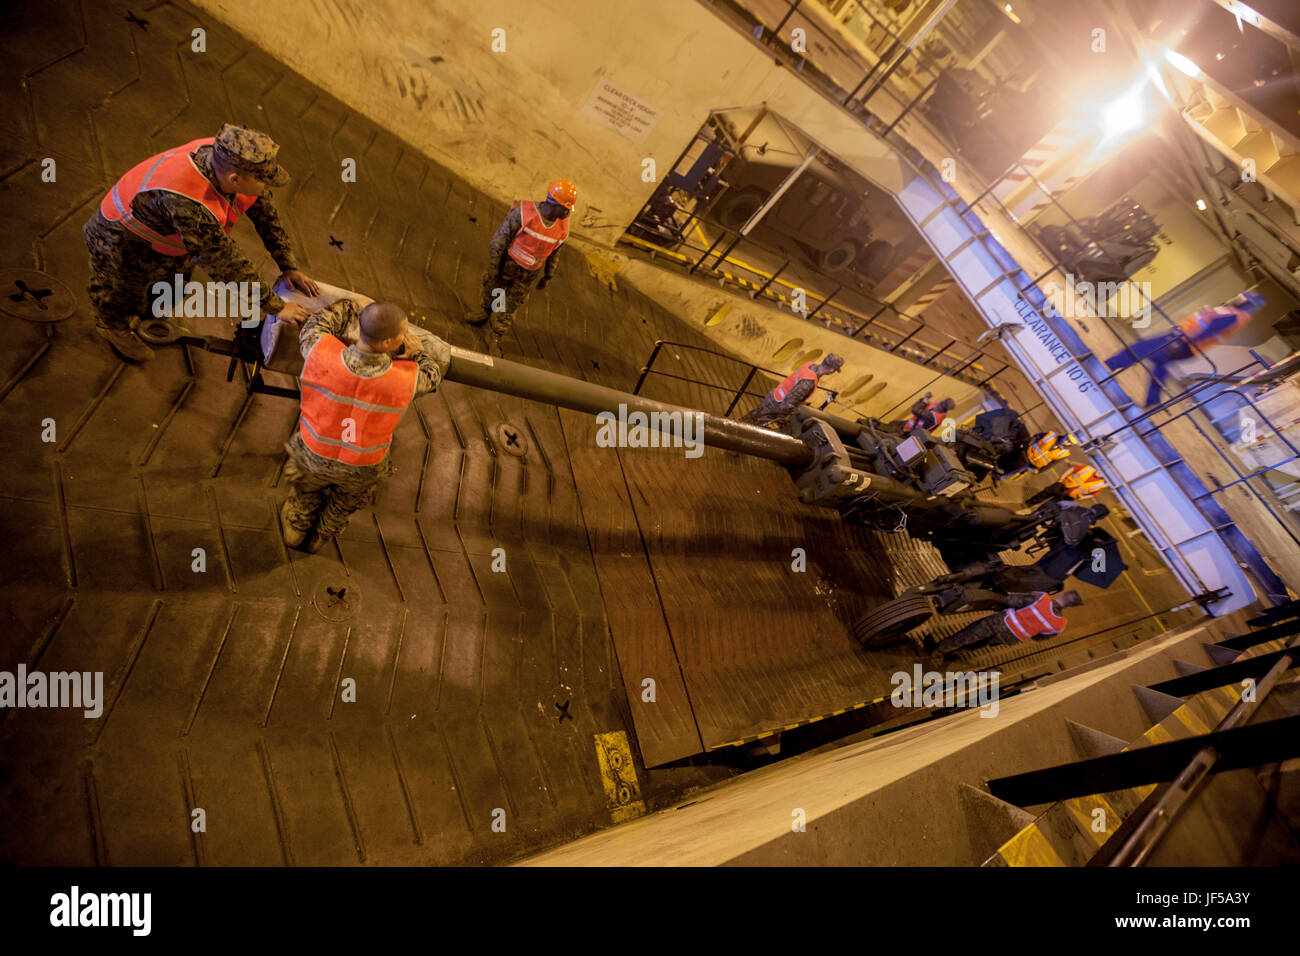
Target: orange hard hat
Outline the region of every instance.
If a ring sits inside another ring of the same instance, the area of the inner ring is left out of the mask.
[[[547,197],[570,210],[574,209],[577,196],[577,187],[572,181],[565,179],[557,179],[548,186]]]

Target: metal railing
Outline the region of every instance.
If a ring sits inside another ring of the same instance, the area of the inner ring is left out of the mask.
[[[909,141],[905,141],[898,131],[905,121],[910,136],[914,139],[917,125],[932,142],[942,145],[952,154],[963,152],[951,130],[940,130],[925,118],[921,109],[927,98],[932,96],[940,70],[930,74],[932,80],[911,96],[899,96],[885,80],[889,77],[884,75],[860,98],[856,97],[876,69],[876,64],[863,68],[863,74],[851,93],[838,86],[827,72],[802,67],[803,59],[795,55],[778,30],[772,30],[762,24],[751,14],[746,12],[741,14],[754,26],[753,35],[758,42],[765,43],[774,54],[797,67],[796,72],[815,86],[819,86],[824,94],[833,99],[836,91],[845,95],[836,101],[862,119],[864,125],[898,148],[902,155],[907,156],[919,175],[926,179],[943,196],[945,190],[924,171],[925,166],[934,172],[928,161]],[[965,166],[968,177],[981,191],[972,203],[948,201],[963,217],[974,216],[973,205],[991,198],[1009,221],[1020,224],[1019,220],[996,194],[996,189],[1013,173],[1022,173],[1052,205],[1061,211],[1069,222],[1078,227],[1078,221],[1037,177],[1017,159],[1010,163],[1002,173],[990,180],[980,173],[976,164],[968,162]],[[1287,534],[1296,537],[1291,522],[1296,516],[1281,517],[1268,502],[1271,492],[1251,484],[1252,479],[1258,479],[1261,475],[1244,473],[1234,460],[1192,415],[1189,419],[1197,430],[1216,450],[1237,477],[1233,485],[1240,482],[1252,490]],[[1038,285],[1054,273],[1059,273],[1064,280],[1066,270],[1055,250],[1046,248],[1038,236],[1021,223],[1021,229],[1047,260],[1054,264],[1046,273],[1031,280],[1022,290],[1022,300],[1030,301],[1023,293],[1032,287],[1037,294],[1043,295]],[[1150,356],[1138,357],[1131,346],[1111,324],[1103,323],[1116,342],[1117,352],[1126,353],[1133,363],[1151,375]],[[1174,320],[1144,295],[1144,299],[1165,326],[1175,333],[1166,349],[1187,341]],[[880,109],[874,105],[874,98],[879,95],[887,96],[900,110],[892,121],[885,123],[878,116]],[[1190,387],[1175,392],[1163,383],[1158,390],[1170,403],[1190,400],[1192,396]],[[1166,471],[1182,464],[1181,458],[1170,460],[1168,454],[1156,455],[1152,449],[1147,449]],[[1211,522],[1215,534],[1236,532],[1230,525],[1218,525],[1219,520],[1228,521],[1226,514],[1220,514]],[[841,55],[849,57],[838,43],[814,23],[820,35]],[[1109,384],[1115,375],[1091,376],[1098,387]],[[1144,447],[1162,425],[1144,433],[1137,433]],[[716,8],[725,7],[734,12],[739,6],[727,0],[711,4]],[[920,51],[907,50],[902,57],[915,56],[918,62],[926,60]],[[1086,358],[1096,358],[1090,350],[1083,354],[1071,354],[1080,364]],[[795,2],[779,26],[788,27],[792,12],[799,4]],[[1281,434],[1265,416],[1261,415],[1261,422],[1275,434]],[[1048,312],[1033,304],[1028,303],[1045,321],[1048,317]],[[1117,410],[1135,407],[1130,397],[1126,406],[1117,406]],[[1211,359],[1208,363],[1216,376],[1220,372]],[[1185,483],[1185,476],[1178,480],[1180,485]],[[981,244],[987,248],[987,243],[981,238]],[[1133,503],[1140,508],[1140,502]]]
[[[1140,284],[1125,280],[1140,296],[1144,307],[1157,315],[1172,337],[1159,349],[1140,357],[1112,322],[1101,323],[1123,352],[1134,361],[1126,368],[1139,367],[1158,385],[1164,400],[1118,428],[1094,438],[1092,444],[1101,445],[1130,428],[1143,440],[1154,435],[1174,421],[1186,417],[1236,475],[1235,480],[1194,498],[1197,502],[1243,482],[1287,535],[1300,546],[1300,519],[1288,508],[1284,518],[1269,500],[1272,495],[1270,487],[1260,494],[1261,489],[1250,484],[1251,479],[1262,477],[1276,466],[1300,458],[1300,452],[1240,388],[1244,382],[1222,392],[1212,389],[1214,384],[1228,381],[1258,363],[1264,373],[1271,368],[1252,352],[1253,361],[1225,374],[1205,351],[1195,350],[1194,355],[1210,367],[1210,377],[1177,390],[1170,388],[1166,379],[1162,384],[1153,371],[1157,355],[1177,345],[1192,346],[1192,342],[1178,323],[1150,298]],[[1246,475],[1236,462],[1220,444],[1192,415],[1225,393],[1232,393],[1251,409],[1261,423],[1282,441],[1292,453],[1292,458]],[[1053,265],[1048,271],[1032,279],[1030,284],[1041,291],[1044,281],[1056,274],[1063,289],[1068,272],[1057,251],[1046,246],[1035,231],[1022,225],[1020,230]],[[1082,230],[1082,226],[1060,199],[1041,183],[1033,172],[1020,163],[1015,163],[1004,173],[1003,178],[1018,171],[1031,181],[1051,205],[1077,229]],[[994,202],[1011,222],[1020,222],[994,192],[995,183],[983,192],[971,206],[982,200]],[[1182,411],[1163,420],[1147,431],[1135,432],[1138,422],[1155,422],[1156,416],[1190,400],[1190,405]],[[1109,382],[1127,369],[1123,369],[1098,380],[1098,384]]]
[[[1054,394],[1046,379],[1057,373],[1069,371],[1106,398],[1112,409],[1093,420],[1071,421],[1069,405],[1054,410],[1070,430],[1091,435],[1091,429],[1107,418],[1136,405],[1110,377],[1100,373],[1106,369],[1068,323],[1062,318],[1019,263],[988,230],[979,214],[948,185],[925,156],[896,132],[889,141],[939,202],[917,226],[924,232],[926,222],[948,209],[970,237],[943,259],[949,263],[974,241],[1001,272],[984,288],[965,290],[975,303],[1007,281],[1016,289],[1019,301],[1060,340],[1069,357],[1052,372],[1044,371],[1041,385]],[[1189,498],[1205,489],[1203,483],[1171,445],[1158,436],[1149,434],[1135,437],[1146,457],[1156,465],[1142,474],[1127,477],[1103,445],[1097,444],[1088,450],[1104,465],[1103,470],[1123,504],[1141,521],[1154,545],[1179,574],[1191,594],[1213,590],[1184,549],[1205,535],[1216,535],[1240,565],[1244,561],[1268,595],[1276,601],[1283,592],[1283,585],[1252,544],[1216,503],[1206,501],[1202,507],[1206,530],[1177,535],[1131,486],[1162,470]],[[1048,262],[1057,261],[1048,250],[1041,250]],[[947,228],[956,228],[949,218]]]
[[[898,309],[870,293],[846,287],[843,276],[836,277],[726,226],[706,214],[693,210],[681,226],[682,238],[662,245],[628,231],[619,241],[647,250],[655,261],[662,257],[684,268],[687,275],[714,276],[746,292],[752,298],[775,302],[806,321],[817,321],[827,328],[835,326],[847,337],[895,354],[930,368],[955,347],[972,347],[961,339],[933,328],[922,318]],[[982,367],[978,366],[965,379],[975,384],[985,377]],[[803,292],[805,311],[793,311],[797,292]],[[770,271],[753,260],[768,260],[781,263]],[[808,287],[816,284],[833,291],[822,296]],[[693,234],[707,240],[703,226],[715,237],[710,241],[694,241]],[[813,281],[800,282],[790,277],[792,270]],[[947,369],[957,369],[963,364],[954,360]]]
[[[760,400],[767,395],[770,389],[759,392],[748,391],[758,372],[765,373],[779,380],[784,379],[787,374],[745,361],[729,354],[698,345],[668,340],[657,340],[642,369],[632,393],[638,395],[650,376],[656,376],[714,390],[730,396],[721,417],[730,417],[742,399],[748,396]],[[739,367],[744,370],[744,376],[739,386],[728,386],[704,379],[675,374],[654,367],[665,346],[685,349],[722,359]],[[839,391],[819,385],[817,390],[823,392],[826,397],[818,408],[825,409],[835,404],[849,411],[850,407],[838,401]]]

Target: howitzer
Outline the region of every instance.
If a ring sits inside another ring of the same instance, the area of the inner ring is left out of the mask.
[[[943,441],[921,427],[904,432],[901,425],[868,418],[851,421],[804,406],[794,411],[783,432],[755,426],[508,360],[453,346],[445,380],[596,415],[622,413],[641,415],[646,426],[681,440],[684,421],[693,418],[693,434],[707,445],[776,462],[788,469],[800,501],[835,509],[849,520],[877,527],[892,519],[895,529],[932,539],[953,567],[993,557],[1000,551],[1017,549],[1037,535],[1046,520],[1040,511],[1024,513],[978,500],[974,490],[1019,439],[1019,431],[1007,438],[978,424],[973,430],[945,428]],[[320,282],[321,296],[309,300],[282,283],[275,289],[285,300],[297,302],[314,311],[346,296],[367,304],[371,299]],[[294,373],[294,368],[277,369],[270,351],[273,335],[260,335],[266,368]],[[275,331],[273,316],[262,332]],[[288,326],[278,331],[293,335],[297,330]],[[273,394],[293,394],[287,389],[275,389]]]

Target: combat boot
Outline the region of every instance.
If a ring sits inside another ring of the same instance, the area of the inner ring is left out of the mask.
[[[287,546],[294,549],[300,549],[308,533],[297,529],[292,526],[288,519],[289,500],[287,498],[280,509],[280,516],[282,528],[282,535]]]
[[[125,361],[134,364],[145,364],[154,358],[154,351],[136,336],[133,332],[100,325],[96,325],[95,330],[109,345],[113,352]]]
[[[321,534],[318,529],[313,529],[307,537],[301,549],[313,555],[331,544],[334,540],[334,536],[326,536]]]

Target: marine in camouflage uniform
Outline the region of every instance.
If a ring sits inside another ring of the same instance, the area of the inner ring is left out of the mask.
[[[83,237],[90,254],[91,275],[88,291],[97,328],[110,333],[128,333],[135,318],[150,314],[150,290],[157,281],[171,281],[178,272],[188,281],[195,266],[202,267],[212,280],[220,282],[260,282],[260,277],[247,257],[206,207],[187,197],[157,188],[138,192],[131,204],[132,214],[141,224],[164,236],[179,235],[187,253],[181,257],[157,252],[148,241],[132,232],[120,221],[109,221],[98,208],[83,228]],[[222,190],[213,167],[213,153],[218,150],[225,166],[256,176],[271,185],[284,185],[289,175],[275,161],[279,147],[264,133],[226,124],[216,138],[215,144],[200,146],[193,155],[195,167],[229,203],[235,196]],[[301,276],[269,187],[245,212],[281,272]],[[260,302],[262,314],[279,314],[287,304],[271,290],[273,283],[263,283]],[[141,342],[138,354],[130,360],[143,361],[150,352]]]
[[[516,310],[520,307],[534,288],[542,289],[554,274],[560,253],[559,247],[547,256],[542,269],[530,270],[516,263],[506,252],[523,226],[522,211],[517,207],[510,210],[490,242],[487,270],[482,275],[482,299],[480,309],[467,315],[467,321],[474,325],[488,324],[488,353],[500,356],[500,342],[513,325]],[[497,289],[504,291],[503,307],[499,310],[495,308]]]
[[[943,664],[955,657],[960,650],[989,646],[1021,644],[1021,640],[1005,621],[1005,611],[999,611],[973,622],[957,632],[934,645],[932,657]],[[1008,609],[1019,610],[1034,604],[1043,593],[1010,592],[1006,595],[1004,603]],[[1067,608],[1081,603],[1076,592],[1064,592],[1052,599],[1054,612],[1059,615]],[[1047,632],[1036,636],[1035,641],[1056,635]]]
[[[774,423],[785,423],[791,416],[795,408],[807,402],[819,385],[818,379],[800,379],[793,384],[782,398],[777,398],[774,390],[764,397],[755,408],[740,419],[744,423],[765,426]],[[819,377],[834,373],[843,366],[843,358],[831,352],[819,364],[812,366]]]
[[[318,537],[327,541],[335,537],[345,529],[351,515],[371,503],[380,482],[395,473],[390,455],[373,465],[354,465],[320,456],[307,447],[298,428],[285,446],[289,458],[283,474],[293,488],[280,513],[287,529],[303,534],[314,529]],[[415,361],[419,367],[414,396],[434,391],[450,364],[451,355],[448,343],[408,321],[407,333],[419,341],[421,349],[398,356]],[[345,327],[359,319],[361,308],[353,299],[343,299],[310,316],[300,331],[300,349],[305,361],[318,339],[331,335],[341,338]],[[342,361],[353,374],[367,378],[377,377],[389,370],[394,357],[388,354],[367,352],[350,344],[342,353]]]

